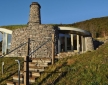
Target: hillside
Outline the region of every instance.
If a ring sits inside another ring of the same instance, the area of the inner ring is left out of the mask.
[[[81,29],[84,29],[91,32],[93,37],[93,38],[102,37],[108,36],[108,16],[105,17],[95,18],[88,20],[83,21],[74,23],[72,24],[53,24],[51,25],[62,26],[75,27],[77,27]],[[24,27],[28,26],[26,25],[11,25],[7,26],[0,26],[1,27],[2,27],[12,30]]]
[[[91,32],[93,37],[95,38],[99,37],[103,37],[108,36],[108,16],[106,17],[95,18],[88,20],[79,22],[71,24],[61,24],[58,26],[71,26],[69,27],[73,26],[71,27],[77,27],[83,29],[84,29]]]
[[[60,60],[54,65],[49,66],[49,68],[47,68],[45,73],[42,73],[42,74],[41,78],[38,79],[34,85],[108,85],[108,56],[107,57],[108,53],[108,43],[106,43],[97,50],[93,51],[94,52],[89,52],[79,55],[72,56],[68,56],[68,58],[62,59]]]
[[[92,52],[87,52],[83,54],[72,56],[68,56],[67,58],[58,60],[54,65],[50,65],[50,66],[46,68],[45,72],[41,73],[41,77],[37,78],[35,83],[32,85],[108,85],[108,43],[106,43],[100,47],[99,48],[99,49]],[[3,60],[5,63],[5,72],[3,76],[1,77],[0,78],[0,85],[4,85],[6,81],[12,75],[12,71],[13,72],[17,71],[13,69],[16,69],[16,65],[13,64],[17,58],[4,58],[1,60],[0,58],[0,64]],[[1,66],[0,68],[0,74],[1,72]]]

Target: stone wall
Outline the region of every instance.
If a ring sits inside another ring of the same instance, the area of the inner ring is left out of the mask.
[[[24,28],[14,30],[12,34],[12,38],[10,51],[14,49],[24,43],[28,41],[28,37],[29,38],[32,40],[34,40],[30,42],[30,52],[32,52],[38,47],[48,40],[49,39],[51,40],[48,42],[43,46],[36,51],[32,56],[33,57],[51,57],[52,51],[52,43],[51,38],[52,40],[52,34],[55,34],[55,54],[57,54],[58,50],[58,37],[59,33],[58,31],[58,27],[50,25],[41,25],[40,9],[41,7],[37,2],[33,2],[30,6],[30,12],[28,26]],[[25,44],[25,45],[20,48],[19,48],[13,52],[12,52],[10,56],[26,56],[27,54],[27,44]],[[93,44],[92,38],[91,37],[87,37],[85,38],[86,42],[86,51],[92,51],[94,49]]]
[[[30,40],[35,40],[33,41],[31,41],[30,48],[30,52],[32,52],[34,50],[49,39],[53,38],[52,37],[52,34],[55,34],[55,51],[56,49],[55,55],[57,52],[57,42],[58,34],[57,27],[49,25],[34,25],[36,26],[31,26],[19,29],[14,30],[12,34],[12,38],[10,51],[14,49],[20,45],[25,42],[27,42],[28,38],[32,39]],[[51,57],[52,47],[52,42],[51,40],[48,42],[43,46],[36,51],[32,56],[33,57]],[[11,56],[26,56],[27,54],[27,44],[23,46],[15,51],[11,53]]]
[[[30,10],[29,19],[29,23],[27,23],[31,25],[32,23],[32,25],[35,24],[41,24],[41,19],[40,10],[41,6],[36,2],[32,2],[32,4],[30,6]]]
[[[86,49],[86,51],[93,51],[94,49],[94,47],[92,37],[85,37]]]
[[[43,46],[36,51],[32,56],[33,57],[51,57],[52,49],[52,43],[51,38],[52,40],[52,34],[55,34],[55,55],[57,52],[57,43],[58,33],[57,28],[56,26],[48,25],[41,25],[41,21],[40,10],[41,6],[36,2],[32,2],[32,4],[30,6],[30,13],[29,18],[28,27],[23,28],[14,30],[12,34],[12,39],[10,51],[14,49],[23,43],[27,42],[28,38],[31,38],[29,39],[34,40],[30,42],[30,52],[32,52],[38,47],[49,39],[51,40],[48,42]],[[27,44],[25,45],[11,53],[11,57],[12,55],[15,56],[26,56],[27,54]]]

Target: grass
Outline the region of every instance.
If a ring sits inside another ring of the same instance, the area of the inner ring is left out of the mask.
[[[53,84],[50,82],[53,82],[54,84],[55,85],[108,85],[108,43],[106,43],[97,50],[93,51],[94,52],[89,52],[79,55],[72,56],[68,56],[67,58],[59,60],[55,65],[53,65],[49,66],[46,70],[46,72],[42,73],[42,76],[41,77],[37,79],[36,83],[33,85],[49,85]],[[60,78],[55,82],[54,81],[60,73],[63,73],[62,77],[58,77]]]
[[[10,30],[14,30],[20,28],[27,27],[27,25],[10,25],[8,26],[0,26],[1,28],[5,28]]]
[[[0,58],[0,85],[5,85],[6,84],[6,80],[10,80],[12,75],[17,74],[18,66],[17,62],[14,60],[19,59],[17,60],[23,61],[23,59],[22,58],[14,57],[9,57],[11,58],[7,57],[3,57],[5,58]],[[2,76],[2,73],[2,62],[4,62],[4,72]]]
[[[105,44],[98,48],[99,49],[92,52],[87,52],[83,54],[72,56],[68,56],[67,58],[58,60],[54,65],[50,65],[49,67],[45,69],[45,72],[41,73],[41,75],[40,77],[36,79],[36,83],[32,84],[35,85],[54,85],[52,84],[57,85],[108,85],[108,43]],[[5,65],[7,69],[6,69],[4,74],[2,78],[0,74],[0,81],[4,79],[5,79],[4,81],[0,82],[0,85],[5,84],[6,77],[11,74],[10,73],[9,71],[11,71],[15,72],[12,70],[16,69],[17,71],[17,67],[16,66],[15,68],[13,63],[17,63],[15,61],[16,58],[4,58],[5,63],[6,61]],[[9,66],[13,67],[11,68],[7,67]],[[0,70],[1,72],[1,68],[0,66]],[[1,64],[1,59],[0,62]],[[61,73],[61,77],[60,75]],[[11,66],[12,65],[14,66]]]

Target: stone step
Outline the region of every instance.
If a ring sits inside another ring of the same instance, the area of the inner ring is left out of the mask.
[[[40,73],[38,72],[32,72],[31,76],[32,75],[33,76],[40,77]]]
[[[58,59],[61,58],[66,58],[66,57],[74,55],[78,53],[79,52],[62,52],[58,54],[56,54],[58,55],[54,57]]]
[[[19,85],[20,84],[16,83],[15,85]],[[23,84],[19,83],[21,84],[20,85],[25,85]]]
[[[18,84],[19,80],[18,82],[18,79],[12,81],[15,82],[15,85]],[[20,84],[24,84],[24,79],[21,81],[20,79]]]
[[[51,58],[33,58],[29,64],[29,80],[30,84],[35,82],[36,78],[40,76],[40,72],[43,72],[45,67],[47,67],[50,62],[51,64]],[[8,85],[18,85],[18,78],[19,80],[18,75],[14,75],[16,76],[13,76],[13,80],[12,81],[8,81],[7,84]],[[23,84],[24,82],[24,71],[20,71],[20,85],[25,85]]]
[[[50,63],[51,62],[51,58],[34,58],[33,57],[32,62],[46,62]]]
[[[32,83],[35,83],[36,79],[36,77],[29,77],[29,85],[32,85]],[[18,85],[18,79],[15,84],[12,85]],[[23,85],[25,84],[21,84],[19,85]]]
[[[36,66],[38,67],[34,66],[30,66],[29,69],[29,71],[36,72],[43,72],[44,71],[44,67],[42,67]]]
[[[19,81],[15,82],[11,81],[7,81],[7,85],[19,85],[18,82]],[[33,81],[32,79],[31,82],[30,81],[29,85],[32,85]],[[20,83],[20,85],[25,85],[21,83]]]
[[[35,76],[31,76],[33,77],[29,77],[29,81],[30,83],[34,83],[37,77]],[[19,80],[18,76],[13,76],[13,82],[18,83],[18,78]],[[24,77],[20,77],[20,83],[23,84],[24,82]],[[13,85],[14,85],[14,84],[13,83]],[[15,85],[16,85],[16,84],[15,83]]]
[[[13,77],[13,81],[16,82],[17,82],[19,78],[18,79],[18,75],[14,75]],[[24,76],[22,75],[20,75],[20,83],[23,83],[24,79]]]
[[[33,77],[33,76],[29,78],[29,82],[32,83],[34,83],[36,81],[36,77]]]
[[[47,67],[48,66],[48,62],[31,62],[30,61],[29,66],[38,66]]]
[[[7,85],[15,85],[15,82],[11,81],[7,81]]]
[[[12,80],[9,81],[7,81],[7,85],[19,85],[18,82],[19,81],[15,82]],[[25,85],[21,83],[20,83],[20,85]]]
[[[29,76],[33,76],[38,77],[40,76],[40,73],[38,72],[29,72]],[[20,74],[23,75],[24,75],[24,71],[20,71]]]

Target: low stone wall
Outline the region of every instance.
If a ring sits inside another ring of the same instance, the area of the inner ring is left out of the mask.
[[[94,47],[92,37],[85,37],[86,49],[86,51],[93,51],[94,49]]]
[[[12,34],[12,38],[10,51],[14,49],[23,43],[27,42],[28,38],[30,38],[30,39],[35,41],[31,41],[30,44],[30,52],[34,51],[34,50],[49,39],[52,39],[52,34],[55,34],[55,52],[56,50],[55,55],[57,52],[57,44],[58,32],[56,27],[55,26],[47,25],[32,25],[27,27],[14,30]],[[51,40],[48,42],[43,46],[36,51],[32,56],[33,57],[51,57],[52,46],[52,42]],[[27,44],[25,45],[11,53],[11,56],[26,56],[27,54]]]

